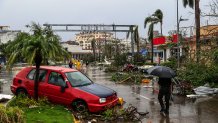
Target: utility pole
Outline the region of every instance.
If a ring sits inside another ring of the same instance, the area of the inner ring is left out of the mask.
[[[196,30],[196,55],[197,59],[196,57],[197,63],[199,63],[200,57],[200,14],[199,1],[201,0],[195,0],[195,16]]]
[[[179,9],[178,4],[178,0],[177,1],[177,66],[179,69],[180,59],[180,53],[179,49],[180,51],[179,46],[179,14],[178,10],[179,12],[178,7]]]
[[[177,1],[177,66],[179,69],[180,63],[180,52],[181,54],[180,47],[180,38],[179,29],[179,25],[181,21],[186,21],[189,19],[183,19],[181,15],[179,19],[179,13],[178,4],[178,0]]]
[[[129,28],[132,28],[130,29],[131,31],[131,35],[130,33],[131,39],[131,47],[132,55],[132,59],[131,59],[133,63],[134,55],[134,41],[133,30],[133,26]]]

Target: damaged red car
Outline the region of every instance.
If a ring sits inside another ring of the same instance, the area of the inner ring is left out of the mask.
[[[39,84],[38,93],[39,97],[47,97],[49,101],[67,106],[71,106],[75,109],[79,111],[85,110],[85,109],[91,112],[97,112],[105,110],[118,104],[118,100],[117,93],[113,90],[107,87],[97,84],[92,81],[82,73],[74,69],[67,68],[54,66],[41,66],[39,76]],[[34,82],[36,69],[33,65],[33,67],[27,67],[23,69],[14,77],[13,82],[11,86],[11,91],[16,95],[23,93],[31,97],[35,96],[34,95]]]

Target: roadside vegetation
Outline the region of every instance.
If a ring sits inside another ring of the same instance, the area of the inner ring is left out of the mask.
[[[55,105],[48,102],[47,99],[39,99],[38,102],[33,99],[29,98],[25,96],[16,96],[10,101],[9,102],[6,107],[2,105],[0,105],[0,122],[3,123],[26,123],[24,122],[31,123],[56,123],[73,123],[73,119],[71,111],[64,107],[59,105]]]

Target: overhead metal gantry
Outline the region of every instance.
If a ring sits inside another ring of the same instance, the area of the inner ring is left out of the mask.
[[[43,26],[51,27],[53,30],[54,31],[64,32],[64,31],[81,32],[90,32],[94,31],[99,32],[131,32],[132,28],[136,25],[117,25],[113,24],[109,25],[99,24],[43,24]]]
[[[131,42],[132,56],[134,52],[133,29],[136,25],[117,25],[113,24],[109,25],[99,24],[44,24],[42,25],[48,27],[52,28],[53,31],[62,32],[122,32],[126,33],[129,32],[131,37]]]

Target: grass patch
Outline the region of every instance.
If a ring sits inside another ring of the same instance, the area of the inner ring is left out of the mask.
[[[73,119],[71,111],[64,107],[65,106],[56,105],[49,103],[46,98],[39,99],[37,103],[34,99],[31,99],[24,96],[17,96],[19,97],[15,97],[8,103],[7,108],[9,108],[17,106],[24,112],[23,115],[24,118],[27,123],[73,123]]]
[[[32,108],[27,108],[23,109],[25,117],[26,117],[26,122],[29,123],[71,123],[73,122],[71,112],[63,107],[64,106],[57,106],[59,105],[52,106],[46,105],[48,106],[43,106]]]

